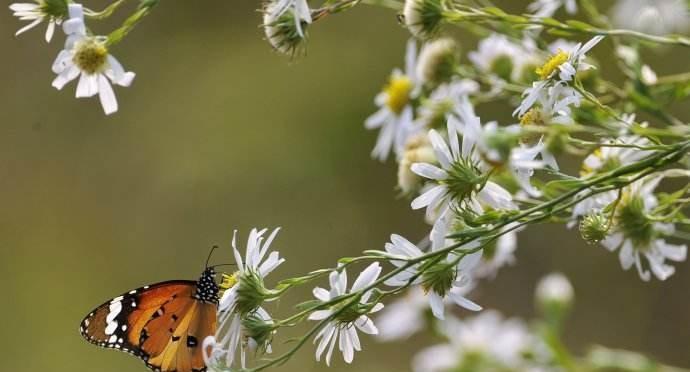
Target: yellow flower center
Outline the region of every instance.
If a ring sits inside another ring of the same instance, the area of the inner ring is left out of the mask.
[[[392,76],[388,84],[384,87],[384,91],[387,97],[386,102],[387,107],[395,114],[400,114],[409,102],[410,98],[410,93],[412,89],[412,81],[406,76],[403,75],[399,76]]]
[[[540,67],[536,68],[535,72],[537,73],[542,80],[544,80],[550,77],[558,67],[564,63],[569,59],[570,55],[569,53],[559,49],[557,53],[553,55]]]
[[[82,41],[77,44],[75,53],[73,59],[74,64],[81,70],[89,74],[100,72],[105,68],[107,62],[108,50],[106,46],[101,42],[92,38],[90,38]]]
[[[545,125],[544,119],[541,111],[537,108],[532,108],[525,113],[520,119],[520,123],[522,126],[533,125]]]
[[[226,290],[233,287],[238,281],[238,272],[235,273],[231,275],[230,275],[223,273],[221,282],[219,286],[222,290]]]

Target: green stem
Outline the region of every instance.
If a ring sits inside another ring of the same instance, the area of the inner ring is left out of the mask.
[[[447,10],[443,14],[444,20],[449,23],[474,22],[478,23],[495,22],[497,21],[517,26],[541,26],[553,30],[564,32],[591,35],[600,35],[620,37],[628,37],[660,44],[677,45],[679,46],[690,47],[690,39],[679,35],[665,36],[661,36],[646,34],[638,31],[623,29],[611,29],[601,28],[578,21],[569,20],[565,22],[561,22],[551,18],[543,18],[510,14],[506,13],[499,9],[495,8],[477,8],[465,5],[456,4],[454,9]]]
[[[100,12],[88,11],[84,12],[87,17],[98,20],[102,20],[107,18],[111,16],[120,6],[124,4],[127,0],[117,0],[109,5]]]
[[[121,27],[113,31],[108,37],[107,46],[113,46],[121,41],[135,28],[138,23],[142,21],[144,17],[148,15],[157,4],[158,4],[159,0],[142,0],[136,12],[126,19]]]

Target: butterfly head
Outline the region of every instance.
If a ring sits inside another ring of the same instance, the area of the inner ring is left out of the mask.
[[[194,297],[202,301],[213,303],[218,303],[219,299],[219,287],[215,280],[216,273],[213,267],[207,267],[201,275],[197,283],[197,288]]]

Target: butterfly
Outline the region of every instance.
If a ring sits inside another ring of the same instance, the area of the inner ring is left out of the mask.
[[[80,333],[89,342],[101,347],[114,349],[129,353],[143,360],[151,370],[161,372],[202,372],[207,370],[204,362],[202,342],[206,337],[214,334],[216,330],[216,316],[219,298],[219,287],[215,281],[214,267],[208,267],[208,262],[198,281],[174,280],[145,286],[128,292],[112,299],[99,306],[83,319],[80,326]]]

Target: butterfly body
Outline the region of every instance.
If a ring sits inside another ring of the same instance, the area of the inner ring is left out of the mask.
[[[202,342],[206,337],[215,333],[219,289],[214,279],[215,273],[212,268],[207,268],[202,274],[198,281],[176,280],[154,284],[130,291],[103,304],[91,312],[81,323],[80,332],[87,341],[102,347],[114,349],[129,353],[143,360],[151,370],[163,372],[202,372],[207,370],[203,358]]]

